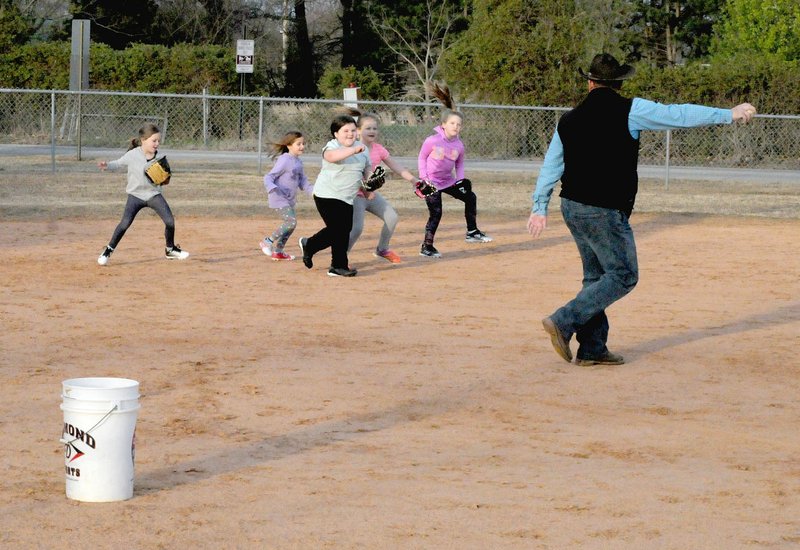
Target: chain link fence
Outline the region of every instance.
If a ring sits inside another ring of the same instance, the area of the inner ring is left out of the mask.
[[[330,138],[329,123],[343,101],[253,97],[133,93],[90,91],[85,92],[0,89],[0,168],[4,171],[23,170],[81,170],[80,165],[67,160],[81,160],[82,153],[99,149],[123,152],[143,122],[154,122],[162,129],[164,149],[204,153],[188,169],[228,168],[233,161],[245,170],[262,171],[269,160],[269,143],[293,128],[306,135],[308,153],[318,153]],[[640,165],[754,168],[788,170],[800,170],[800,115],[759,115],[753,124],[744,127],[728,125],[664,132],[642,132]],[[466,115],[462,135],[470,160],[541,161],[564,108],[528,107],[467,104],[458,107]],[[381,142],[397,157],[416,157],[422,142],[439,122],[441,109],[437,104],[361,101],[358,107],[376,114],[381,123]],[[233,152],[241,156],[212,155],[216,152]],[[25,163],[8,160],[20,156],[29,158]]]

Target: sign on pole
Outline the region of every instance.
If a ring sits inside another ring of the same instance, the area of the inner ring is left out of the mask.
[[[343,94],[344,104],[349,107],[356,108],[357,110],[358,106],[359,92],[360,88],[355,86],[354,84],[351,84],[350,87],[343,89]]]
[[[236,73],[253,73],[254,53],[254,40],[247,40],[241,39],[237,41],[236,66]]]
[[[70,90],[78,92],[76,99],[76,111],[74,117],[75,123],[77,151],[76,157],[79,162],[81,158],[82,138],[82,100],[80,92],[89,88],[89,63],[90,41],[90,21],[82,19],[72,20],[72,33],[70,67]]]
[[[72,34],[70,68],[70,90],[77,91],[88,89],[89,85],[89,62],[90,40],[90,20],[72,20]]]

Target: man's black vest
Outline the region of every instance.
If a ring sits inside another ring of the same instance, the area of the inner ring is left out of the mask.
[[[614,89],[602,87],[592,90],[578,106],[562,116],[557,128],[564,150],[564,172],[561,178],[561,197],[588,205],[620,210],[631,215],[638,187],[638,175],[637,171],[639,142],[630,135],[627,122],[633,100],[620,96]]]

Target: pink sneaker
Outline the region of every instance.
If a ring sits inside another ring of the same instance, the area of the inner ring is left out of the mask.
[[[388,249],[384,250],[378,250],[373,254],[377,257],[383,258],[393,264],[398,264],[402,262],[400,256],[393,251]]]
[[[283,252],[273,252],[271,257],[273,261],[292,260],[294,260],[294,256],[287,254]]]
[[[260,241],[259,245],[263,253],[268,256],[272,256],[273,253],[272,248],[272,242],[267,240],[264,240]]]

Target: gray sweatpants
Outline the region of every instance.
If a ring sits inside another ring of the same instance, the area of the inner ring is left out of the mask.
[[[377,250],[387,250],[389,247],[389,242],[394,232],[398,222],[398,214],[385,198],[376,191],[373,198],[369,200],[362,196],[356,196],[353,205],[353,226],[350,234],[348,251],[351,250],[356,242],[360,237],[363,231],[365,219],[365,212],[369,212],[375,215],[384,221],[377,247]]]

